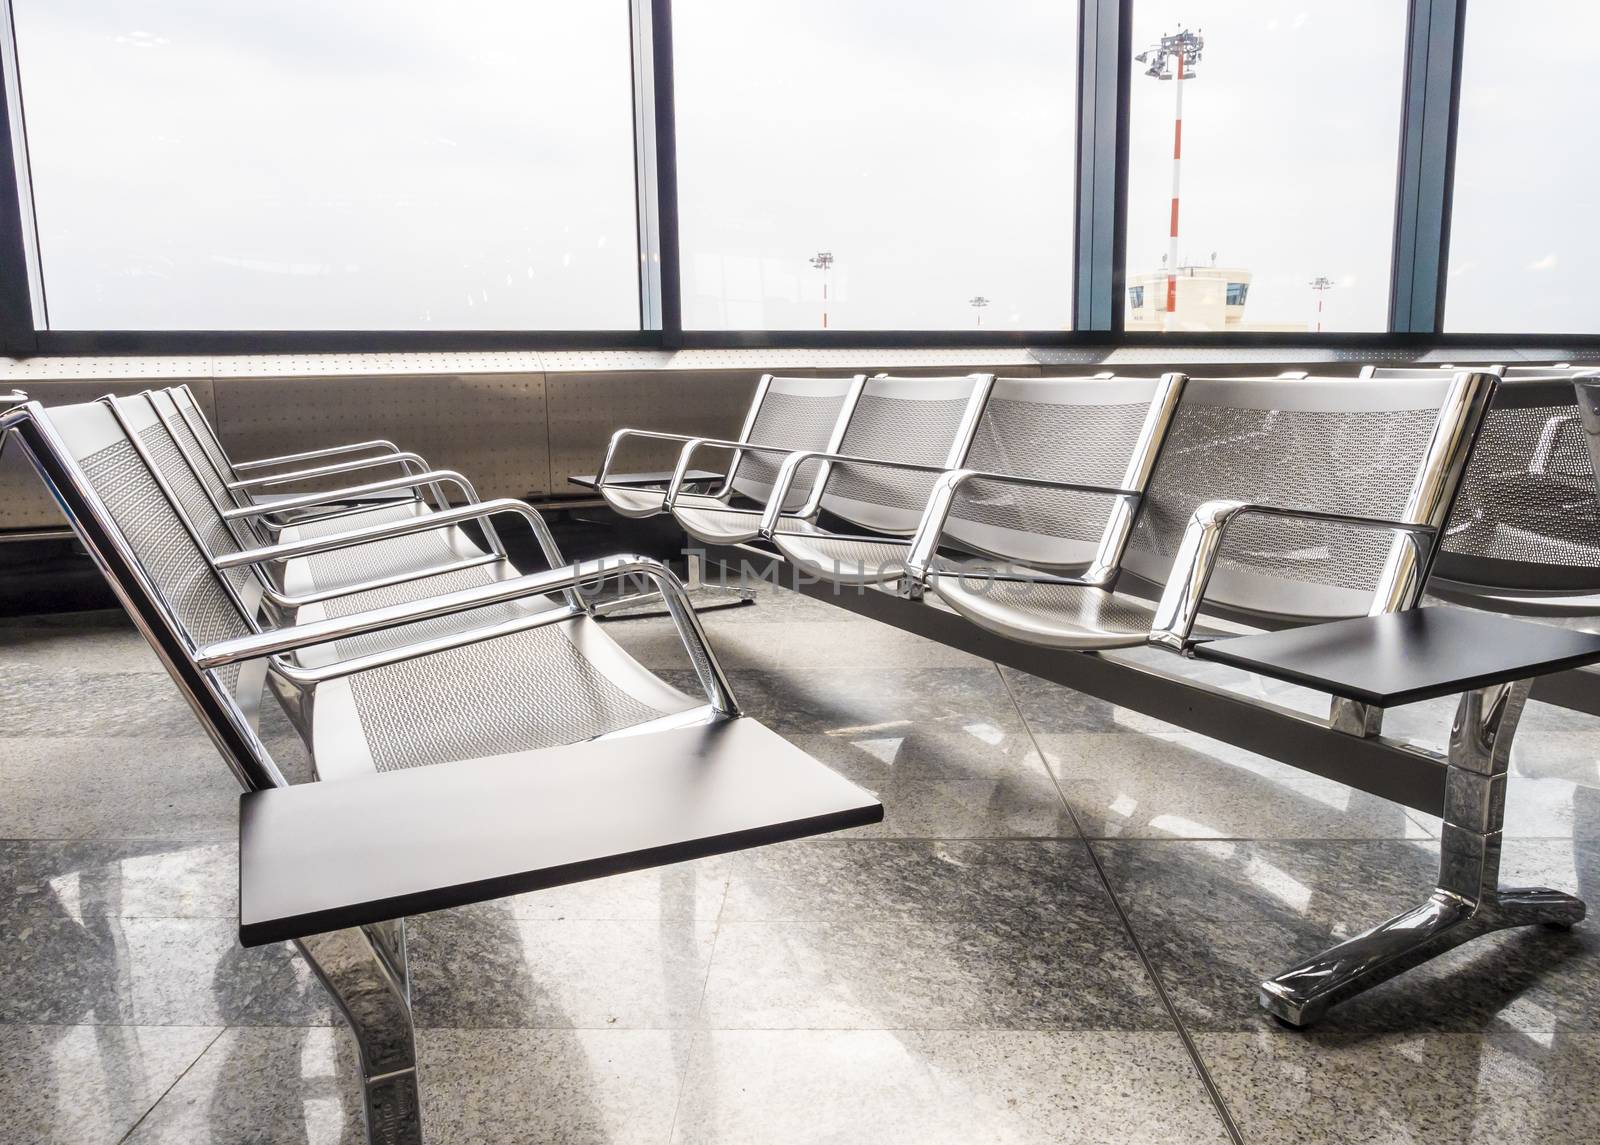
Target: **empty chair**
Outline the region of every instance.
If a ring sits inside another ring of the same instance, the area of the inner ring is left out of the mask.
[[[1156,379],[1093,377],[1065,378],[999,378],[993,383],[966,450],[947,468],[963,471],[939,541],[957,551],[941,565],[972,555],[1022,562],[1038,568],[1082,568],[1094,560],[1107,524],[1105,499],[1073,490],[1068,483],[1121,487],[1135,474],[1148,474],[1149,464],[1138,465],[1135,454],[1154,450],[1183,380],[1175,374]],[[928,497],[939,466],[908,467],[878,458],[850,459],[847,453],[825,456],[831,467],[821,503],[838,516],[886,532],[889,525],[908,535],[867,538],[815,530],[778,533],[772,539],[787,558],[805,570],[846,584],[887,583],[903,576],[913,533],[922,521],[920,509],[890,517],[905,501],[888,502],[887,494]],[[844,502],[836,493],[858,471],[879,481],[870,518],[859,503]],[[808,456],[796,453],[785,461],[778,489]],[[924,553],[922,563],[939,558]]]
[[[791,449],[837,449],[844,425],[865,379],[863,375],[838,379],[775,377],[769,374],[760,379],[739,437],[728,445],[731,455],[719,487],[709,494],[679,494],[680,505],[711,511],[722,509],[738,498],[764,505],[776,467],[774,455],[736,448],[751,445]],[[639,518],[666,512],[667,481],[655,481],[642,485],[618,483],[611,473],[625,442],[641,439],[685,444],[699,439],[686,435],[624,428],[612,435],[595,487],[610,507],[624,516]]]
[[[351,613],[264,631],[245,604],[232,571],[263,560],[357,546],[347,533],[211,561],[142,447],[166,431],[153,421],[131,436],[114,399],[48,410],[30,402],[0,414],[0,435],[13,432],[243,787],[239,865],[240,935],[248,945],[294,939],[357,1037],[369,1140],[415,1145],[423,1142],[403,916],[878,821],[881,804],[740,712],[679,584],[660,563],[627,555],[425,596],[377,602]],[[636,663],[563,594],[587,580],[646,577],[662,592],[705,695],[687,695]],[[254,730],[253,694],[268,663],[318,692],[304,717],[314,722],[315,763],[322,782],[287,789],[284,776]],[[519,501],[493,501],[350,532],[367,542],[373,532],[425,529],[497,513],[537,516]]]
[[[1596,492],[1595,472],[1574,393],[1574,381],[1591,371],[1537,367],[1531,375],[1519,368],[1499,386],[1481,432],[1450,521],[1430,589],[1435,595],[1464,604],[1529,615],[1600,615],[1600,499]]]
[[[275,531],[289,523],[370,513],[390,518],[427,508],[420,497],[401,498],[393,492],[366,495],[384,498],[381,504],[349,500],[352,489],[324,490],[319,502],[305,495],[296,497],[276,492],[311,482],[352,481],[362,471],[396,469],[404,476],[426,472],[432,467],[417,453],[402,450],[389,440],[375,439],[243,462],[232,461],[188,385],[179,385],[152,394],[173,436],[202,458],[207,480],[235,509],[274,503],[275,512],[258,517],[251,528]],[[292,500],[300,502],[296,509],[281,503]]]
[[[941,601],[983,627],[1021,641],[1082,650],[1136,646],[1147,641],[1160,618],[1156,605],[1175,570],[1194,563],[1179,556],[1198,509],[1223,515],[1232,527],[1198,591],[1181,596],[1180,643],[1188,640],[1201,594],[1209,607],[1201,627],[1223,617],[1262,627],[1351,616],[1413,604],[1494,379],[1464,372],[1376,387],[1362,380],[1329,378],[1188,380],[1145,487],[1102,489],[1107,505],[1137,506],[1120,560],[1107,548],[1084,576],[989,578],[914,562],[913,571]],[[931,553],[953,504],[952,477],[943,478],[914,551]]]
[[[685,445],[667,501],[678,521],[690,535],[710,544],[737,544],[774,534],[818,533],[815,516],[824,509],[858,526],[878,533],[909,535],[916,527],[933,473],[950,468],[966,451],[993,376],[984,373],[958,377],[900,378],[881,375],[865,380],[837,445],[823,451],[925,467],[926,472],[858,469],[835,480],[829,462],[813,460],[799,465],[787,477],[785,494],[750,510],[685,499],[680,480],[698,449],[733,443],[698,440]],[[779,464],[796,449],[760,449],[771,467],[763,471],[770,488]],[[773,515],[764,525],[763,514]]]
[[[174,502],[206,552],[213,559],[248,547],[305,540],[339,531],[416,519],[450,507],[442,488],[453,487],[469,503],[478,503],[477,493],[464,475],[443,469],[406,474],[355,487],[259,503],[231,489],[203,446],[204,437],[182,413],[173,393],[167,390],[114,401],[109,406],[170,492]],[[483,547],[459,527],[433,528],[310,559],[262,562],[230,574],[254,581],[252,605],[279,624],[297,615],[298,610],[336,597],[383,589],[436,576],[500,578],[517,575],[491,522],[481,522]],[[381,507],[347,505],[348,499],[404,492],[406,498]],[[541,545],[554,564],[553,546],[539,524]],[[273,523],[281,512],[292,516]]]

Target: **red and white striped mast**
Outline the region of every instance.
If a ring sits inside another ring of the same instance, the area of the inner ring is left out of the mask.
[[[829,273],[834,261],[834,255],[829,251],[822,251],[809,260],[812,267],[822,272],[822,300],[821,329],[828,329],[829,287]]]
[[[1145,74],[1159,80],[1173,81],[1175,91],[1175,112],[1173,142],[1173,163],[1165,308],[1169,323],[1176,308],[1182,141],[1182,98],[1184,81],[1194,78],[1193,65],[1199,62],[1205,42],[1200,32],[1180,29],[1177,33],[1161,37],[1157,44],[1136,56],[1136,61],[1149,64]]]

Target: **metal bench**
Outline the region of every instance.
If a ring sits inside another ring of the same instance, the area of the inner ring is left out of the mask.
[[[761,446],[783,449],[836,449],[866,378],[863,374],[840,379],[774,377],[770,374],[761,376],[738,439],[723,444],[730,457],[717,487],[707,493],[682,494],[682,505],[712,512],[724,509],[735,496],[766,502],[776,468],[769,454],[740,447]],[[613,474],[613,468],[629,441],[648,440],[684,444],[698,439],[688,435],[624,428],[612,434],[594,487],[610,508],[626,517],[643,518],[667,512],[668,475]],[[687,476],[680,471],[677,484],[683,485]]]
[[[914,488],[887,494],[874,476],[852,475],[830,489],[830,462],[815,460],[804,463],[788,478],[787,494],[774,499],[769,492],[749,508],[722,507],[688,497],[682,479],[697,453],[706,448],[730,448],[738,443],[697,437],[684,444],[665,502],[681,526],[693,537],[711,544],[737,544],[772,532],[815,534],[817,515],[825,509],[849,520],[888,532],[914,530],[925,491],[920,498]],[[822,452],[869,456],[944,469],[965,452],[993,377],[986,374],[932,378],[900,378],[881,374],[865,380],[841,430]],[[766,458],[774,481],[782,460],[799,449],[759,447],[747,452]],[[776,524],[764,526],[763,517],[770,511],[778,515]]]
[[[0,414],[0,434],[14,434],[133,620],[158,655],[242,787],[240,854],[241,939],[253,943],[293,939],[357,1036],[369,1140],[420,1145],[422,1134],[403,921],[408,914],[878,821],[879,802],[741,713],[680,585],[659,562],[623,556],[444,590],[436,579],[411,583],[399,598],[366,596],[358,610],[268,628],[244,604],[245,570],[259,562],[348,550],[497,513],[537,516],[521,502],[499,501],[213,558],[195,528],[223,523],[185,516],[147,446],[167,433],[155,419],[129,436],[126,409],[111,399],[49,410],[30,402]],[[647,578],[664,596],[705,697],[689,697],[637,664],[600,631],[571,593],[582,583],[624,577]],[[317,693],[307,711],[318,774],[341,779],[290,787],[256,732],[251,698],[268,663],[274,674]]]
[[[998,379],[992,383],[971,434],[954,445],[943,462],[918,464],[888,451],[893,439],[860,442],[867,455],[794,453],[785,459],[762,522],[762,535],[799,568],[838,583],[890,583],[905,575],[908,560],[928,571],[938,558],[933,551],[912,552],[934,489],[948,489],[951,497],[936,542],[956,546],[962,553],[1028,562],[1039,568],[1083,568],[1095,558],[1107,513],[1094,507],[1095,493],[1070,482],[1125,487],[1149,471],[1138,459],[1159,441],[1183,378],[1174,374],[1157,379],[1074,378]],[[784,531],[778,505],[801,468],[818,459],[830,464],[820,505],[868,535],[844,535],[820,528]],[[836,492],[848,482],[861,491],[851,501]],[[1120,515],[1124,534],[1132,512]]]
[[[1486,615],[1461,612],[1402,644],[1385,625],[1410,624],[1497,379],[1483,372],[1428,373],[1380,388],[1349,378],[1191,380],[1184,386],[1147,488],[1098,490],[1138,509],[1116,579],[1101,587],[1042,577],[1035,590],[1092,594],[1102,613],[1086,617],[1082,603],[1014,608],[1001,623],[949,588],[956,572],[913,560],[899,584],[864,585],[855,593],[797,575],[795,585],[820,599],[1443,817],[1446,825],[1439,880],[1426,908],[1374,930],[1370,943],[1340,949],[1263,984],[1262,1003],[1287,1022],[1306,1025],[1342,999],[1487,929],[1541,923],[1569,925],[1583,915],[1582,903],[1551,891],[1500,892],[1496,884],[1506,765],[1517,719],[1533,678],[1600,659],[1600,638]],[[1159,665],[1142,650],[1152,647],[1292,680],[1331,696],[1325,720]],[[1457,692],[1463,695],[1448,753],[1382,737],[1381,714],[1388,706]],[[1273,666],[1277,641],[1315,641],[1343,625],[1370,626],[1357,669],[1323,663],[1316,671]],[[805,571],[784,555],[749,545],[707,552],[727,570],[773,561],[786,576]],[[953,475],[933,497],[918,548],[931,554],[958,485]],[[1136,589],[1137,612],[1102,623]],[[1238,640],[1216,638],[1241,626],[1272,631]]]

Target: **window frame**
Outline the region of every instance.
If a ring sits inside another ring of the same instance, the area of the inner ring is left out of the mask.
[[[1124,331],[1127,167],[1133,0],[1080,0],[1076,67],[1078,100],[1074,163],[1077,191],[1073,230],[1073,329],[1034,331],[972,330],[684,331],[681,319],[671,0],[629,0],[633,80],[640,329],[633,331],[180,331],[66,331],[49,329],[44,281],[37,261],[23,101],[10,0],[0,0],[0,336],[0,354],[22,358],[39,354],[349,352],[437,350],[761,348],[849,346],[1226,347],[1315,347],[1381,350],[1453,345],[1600,346],[1600,335],[1444,334],[1443,319],[1466,0],[1409,0],[1388,325],[1386,333],[1217,332],[1174,334]]]

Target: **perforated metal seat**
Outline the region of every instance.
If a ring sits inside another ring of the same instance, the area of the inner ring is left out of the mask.
[[[738,437],[729,446],[755,445],[784,449],[824,449],[837,444],[837,437],[864,379],[859,375],[845,379],[789,378],[762,375]],[[641,486],[617,484],[607,480],[630,440],[645,440],[675,443],[681,447],[697,439],[690,435],[622,428],[612,435],[596,484],[597,491],[612,509],[626,517],[641,518],[667,512],[668,483]],[[735,497],[764,503],[778,464],[772,455],[729,449],[728,468],[718,488],[706,498],[724,506]],[[801,492],[796,507],[806,499]]]
[[[1072,490],[1017,486],[979,475],[988,473],[1116,486],[1123,479],[1158,390],[1171,383],[1155,379],[1120,379],[1101,375],[1092,377],[994,380],[984,399],[980,416],[962,427],[963,439],[954,442],[943,462],[923,471],[835,461],[821,503],[837,515],[883,532],[914,533],[922,523],[928,499],[943,470],[970,470],[943,525],[941,541],[957,546],[963,559],[973,554],[1058,568],[1081,567],[1092,558],[1108,518],[1105,498]],[[886,584],[903,578],[912,541],[889,536],[882,540],[804,535],[778,538],[777,545],[792,562],[813,573],[845,584]],[[912,460],[889,452],[893,432],[886,418],[872,440],[860,440],[856,448],[868,456]],[[854,503],[828,498],[861,489]],[[857,474],[869,475],[874,485],[850,484]],[[848,435],[842,454],[853,453]]]
[[[554,595],[535,595],[321,643],[283,654],[270,671],[276,688],[291,694],[320,778],[339,778],[558,745],[609,735],[704,706],[661,680],[618,648],[592,621]],[[214,568],[243,552],[229,526],[199,493],[199,482],[149,404],[138,399],[112,400],[52,411],[52,418],[74,450],[88,481],[170,597],[198,646],[251,633],[262,588],[245,567]],[[454,526],[292,557],[283,563],[285,587],[305,591],[373,581],[419,560],[435,561],[465,554],[455,547],[464,535]],[[324,599],[301,608],[293,620],[300,627],[513,580],[521,574],[507,562],[491,562]],[[435,641],[522,624],[540,617],[560,617],[546,625],[321,680],[317,672]],[[332,544],[351,526],[349,517],[292,527],[276,549]],[[361,514],[359,529],[426,522],[430,514],[409,503]],[[232,668],[223,670],[230,691],[259,693],[262,672],[242,677]],[[256,695],[238,694],[244,711],[254,711]]]
[[[306,558],[507,512],[538,520],[525,503],[502,500],[254,549],[226,551],[236,526],[220,513],[190,515],[164,476],[150,443],[172,442],[145,401],[151,424],[134,431],[111,398],[47,411],[34,402],[0,413],[0,443],[14,434],[247,794],[240,804],[239,935],[247,946],[292,939],[356,1036],[369,1140],[422,1143],[404,916],[880,821],[882,804],[740,712],[679,582],[657,561],[623,556],[411,598],[417,580],[369,591],[361,611],[265,630],[255,616],[261,584],[249,571],[270,560]],[[693,700],[626,656],[570,597],[559,609],[551,602],[588,581],[638,575],[653,581],[676,624],[706,697]],[[316,695],[297,715],[313,725],[310,741],[319,778],[342,782],[290,785],[255,731],[254,704],[269,657],[274,671]],[[489,576],[486,566],[449,574],[465,580]],[[330,614],[349,606],[347,596],[319,607]]]
[[[1441,498],[1439,466],[1461,463],[1459,391],[1470,382],[1442,373],[1380,387],[1347,378],[1193,380],[1185,384],[1144,486],[1131,470],[1122,487],[1142,492],[1131,526],[1119,540],[1109,528],[1093,563],[1100,573],[1071,585],[1008,583],[979,587],[951,572],[929,571],[925,581],[939,599],[974,622],[1020,641],[1086,650],[1136,646],[1149,640],[1163,608],[1112,586],[1125,578],[1159,591],[1189,590],[1190,567],[1174,572],[1200,507],[1228,502],[1282,513],[1239,513],[1196,591],[1174,598],[1197,608],[1199,594],[1232,617],[1257,618],[1262,626],[1363,615],[1375,606],[1400,607],[1420,590],[1420,560],[1408,532],[1398,535],[1385,523],[1435,529],[1449,497]],[[1206,628],[1191,615],[1183,639]]]
[[[913,469],[890,470],[774,456],[768,461],[767,488],[760,497],[766,517],[702,517],[694,509],[677,515],[688,531],[703,540],[740,544],[766,535],[792,560],[811,571],[837,568],[841,577],[850,577],[850,562],[865,559],[874,549],[851,550],[841,561],[832,558],[839,548],[812,548],[827,535],[814,526],[814,516],[821,507],[862,527],[863,532],[905,536],[915,531],[932,477],[964,455],[992,375],[916,379],[879,376],[867,380],[835,446],[794,451],[831,456],[853,456],[909,464]],[[871,575],[864,565],[857,564],[857,577]]]
[[[1089,650],[1135,647],[1147,642],[1156,614],[1154,602],[1089,586],[1052,583],[1042,573],[1037,580],[1008,581],[987,579],[979,573],[950,571],[937,574],[933,579],[938,598],[981,627],[1021,642],[1068,649]],[[1210,636],[1225,631],[1222,626],[1203,622],[1195,631]],[[1028,570],[1013,570],[1024,577]]]

